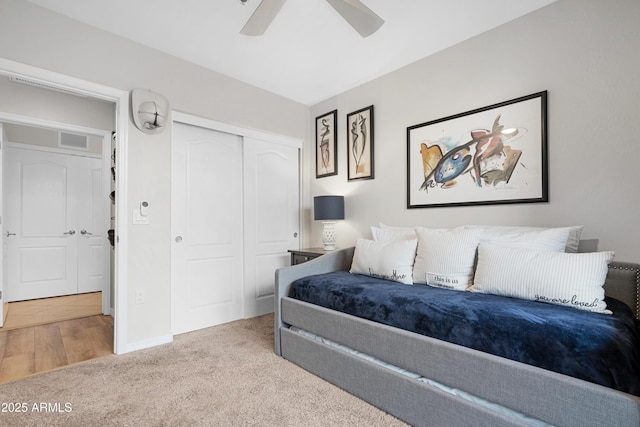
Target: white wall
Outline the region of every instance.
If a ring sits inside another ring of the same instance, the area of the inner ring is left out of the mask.
[[[311,195],[342,194],[346,196],[346,221],[338,225],[338,246],[349,246],[360,236],[369,237],[368,227],[381,221],[393,225],[453,226],[467,223],[553,226],[581,224],[585,226],[583,238],[600,238],[599,249],[615,249],[618,260],[640,261],[640,227],[638,223],[640,171],[640,144],[637,139],[637,124],[640,119],[640,53],[640,3],[636,0],[561,0],[544,8],[312,107],[309,126],[314,126],[314,118],[337,108],[339,115],[339,176],[311,180]],[[406,127],[548,89],[549,203],[415,209],[406,209]],[[375,108],[375,180],[347,182],[346,145],[346,114],[372,104]],[[321,224],[314,224],[309,246],[320,245]],[[311,147],[305,160],[313,174],[314,151]],[[312,213],[307,211],[307,224],[312,223]]]
[[[308,107],[245,84],[233,79],[191,64],[74,21],[23,1],[15,0],[1,0],[0,5],[0,57],[115,88],[128,91],[134,88],[150,89],[163,95],[169,100],[173,109],[240,126],[306,139],[308,131]],[[128,254],[129,280],[127,341],[132,347],[171,335],[170,316],[170,150],[171,134],[170,129],[159,135],[144,135],[129,122],[128,183],[129,206],[137,206],[143,199],[149,202],[151,223],[147,226],[130,225]],[[133,304],[136,289],[144,291],[146,300],[142,305]]]

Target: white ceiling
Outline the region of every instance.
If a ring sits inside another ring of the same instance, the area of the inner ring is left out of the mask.
[[[290,0],[283,7],[263,36],[253,37],[238,34],[260,1],[250,0],[245,4],[235,0],[28,0],[33,3],[72,18],[307,105],[312,105],[340,93],[554,2],[554,0],[363,0],[366,5],[386,21],[379,31],[367,38],[361,38],[325,0]]]

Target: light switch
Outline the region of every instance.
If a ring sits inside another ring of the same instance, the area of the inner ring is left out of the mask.
[[[149,223],[149,216],[147,215],[142,215],[140,209],[135,209],[133,212],[133,224],[136,225],[148,225]]]

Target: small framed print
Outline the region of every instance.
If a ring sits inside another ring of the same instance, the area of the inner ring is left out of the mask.
[[[374,133],[373,116],[374,107],[371,105],[347,115],[347,136],[348,180],[370,179],[374,179]]]
[[[337,167],[337,110],[332,111],[317,117],[316,122],[316,178],[321,178],[338,174]]]

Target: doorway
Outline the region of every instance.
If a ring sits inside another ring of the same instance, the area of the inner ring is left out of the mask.
[[[115,116],[112,122],[116,137],[118,150],[113,160],[119,165],[114,174],[116,179],[115,200],[115,224],[113,262],[114,267],[112,288],[113,298],[112,307],[103,308],[106,310],[111,309],[114,317],[113,352],[120,354],[133,350],[128,343],[127,330],[127,321],[128,269],[127,265],[128,231],[127,221],[118,221],[118,217],[124,219],[128,213],[127,168],[129,105],[129,96],[128,92],[5,59],[0,58],[0,78],[4,79],[9,77],[28,81],[46,92],[50,90],[76,95],[90,100],[106,102]],[[14,111],[10,108],[1,108],[0,113],[0,121],[21,122],[24,118],[20,111]],[[2,271],[0,275],[0,292],[2,292],[7,271]],[[3,318],[3,309],[7,303],[3,298],[0,302],[0,322]],[[4,104],[11,107],[11,95],[6,95]],[[0,258],[3,258],[3,245],[0,245]],[[4,237],[3,224],[0,222],[0,231]],[[20,104],[22,108],[26,105],[23,98]],[[107,153],[106,159],[110,159],[111,153]],[[0,157],[2,157],[2,147],[0,147]]]

